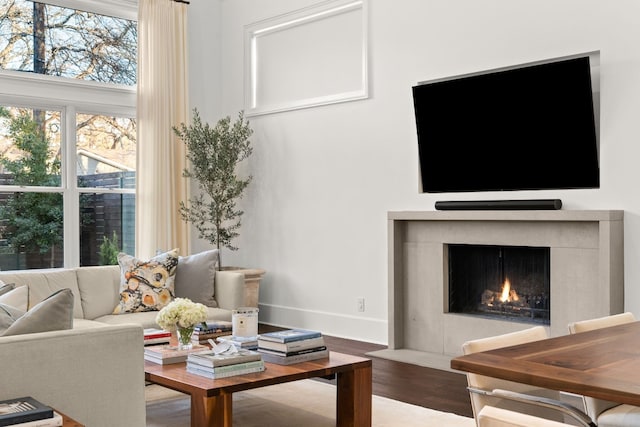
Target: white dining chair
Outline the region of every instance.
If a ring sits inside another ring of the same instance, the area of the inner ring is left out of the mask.
[[[640,407],[583,396],[585,408],[588,415],[595,421],[599,427],[636,427],[640,426]],[[635,316],[629,312],[570,323],[568,327],[571,334],[579,333],[632,322],[636,321]]]
[[[619,325],[636,321],[635,316],[629,312],[619,314],[606,316],[592,319],[574,322],[570,323],[568,327],[571,334],[583,332]]]
[[[478,426],[481,427],[564,427],[571,425],[530,415],[491,406],[485,405],[478,415]]]
[[[580,426],[595,426],[589,417],[578,409],[561,401],[559,392],[557,391],[471,373],[466,373],[474,417],[478,426],[480,426],[478,416],[485,406],[491,406],[531,415],[558,422],[564,421],[567,415],[578,421]],[[524,330],[491,337],[468,341],[463,344],[463,353],[466,355],[479,352],[546,339],[549,335],[544,327],[536,326]]]

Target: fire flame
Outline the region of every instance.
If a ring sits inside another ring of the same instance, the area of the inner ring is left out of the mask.
[[[519,298],[516,292],[516,291],[511,289],[511,285],[509,279],[507,278],[504,283],[502,288],[502,292],[500,297],[500,301],[504,303],[506,302],[517,301],[519,300]]]

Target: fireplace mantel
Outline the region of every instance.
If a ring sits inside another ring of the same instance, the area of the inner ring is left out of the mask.
[[[510,210],[481,210],[475,211],[461,210],[459,211],[394,211],[388,212],[388,219],[390,223],[394,221],[503,221],[555,221],[566,222],[570,221],[587,222],[614,221],[623,221],[624,211],[620,210],[518,210],[514,211]]]
[[[552,336],[566,334],[569,322],[622,312],[624,308],[623,235],[623,210],[555,210],[551,211],[400,211],[388,213],[388,349],[380,351],[374,355],[447,370],[450,358],[461,354],[461,346],[465,341],[524,329],[532,325],[508,320],[484,319],[463,314],[448,313],[445,306],[446,278],[446,259],[445,252],[447,244],[478,244],[550,247],[551,257],[551,322],[548,328]]]

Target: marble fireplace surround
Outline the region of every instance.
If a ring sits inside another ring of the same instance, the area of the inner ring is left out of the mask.
[[[519,330],[531,327],[531,323],[515,322],[447,312],[447,244],[511,245],[549,247],[551,272],[551,320],[548,328],[552,337],[568,333],[567,326],[570,322],[622,312],[624,308],[623,235],[623,211],[551,210],[547,211],[409,211],[388,213],[389,270],[388,285],[388,349],[372,352],[371,355],[420,365],[449,370],[450,359],[461,354],[461,346],[465,341]]]

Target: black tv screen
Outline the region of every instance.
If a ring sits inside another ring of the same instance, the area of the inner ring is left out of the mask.
[[[417,131],[422,193],[562,189],[599,188],[598,147],[589,56],[551,62],[422,83],[412,87]]]

